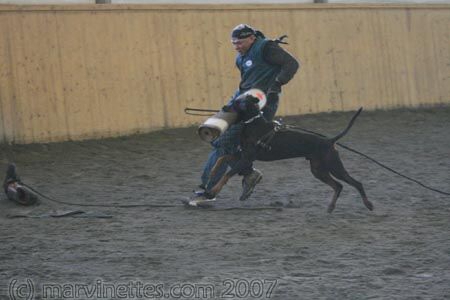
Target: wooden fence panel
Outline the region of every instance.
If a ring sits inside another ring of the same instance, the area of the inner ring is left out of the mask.
[[[237,87],[240,75],[234,65],[235,54],[230,42],[230,30],[239,23],[248,23],[261,30],[271,39],[286,33],[289,37],[286,48],[301,61],[301,70],[284,90],[278,115],[290,115],[330,111],[353,110],[363,105],[366,109],[409,107],[450,103],[450,5],[379,5],[288,4],[280,5],[60,5],[23,6],[0,5],[0,142],[27,143],[101,138],[149,131],[166,127],[186,126],[202,122],[201,118],[184,115],[185,106],[217,109],[226,103]]]

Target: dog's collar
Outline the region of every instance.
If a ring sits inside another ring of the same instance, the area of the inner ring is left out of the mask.
[[[244,122],[246,124],[248,124],[259,118],[260,118],[264,115],[263,114],[261,111],[259,114],[251,118]]]

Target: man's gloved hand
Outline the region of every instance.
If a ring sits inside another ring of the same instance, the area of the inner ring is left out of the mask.
[[[270,86],[268,90],[268,94],[277,94],[281,93],[281,88],[282,84],[277,80],[275,80],[275,82],[271,85],[273,86]]]

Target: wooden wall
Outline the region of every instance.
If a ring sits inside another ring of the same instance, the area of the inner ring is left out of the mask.
[[[285,89],[278,115],[290,115],[328,111],[353,110],[360,106],[370,109],[450,103],[450,5],[366,5],[298,4],[294,5],[118,5],[0,6],[0,142],[24,143],[57,141],[107,137],[149,131],[166,127],[180,127],[202,122],[202,118],[188,116],[183,113],[183,107],[220,108],[234,91],[240,77],[234,66],[234,51],[230,43],[229,31],[238,23],[248,23],[262,30],[269,38],[288,33],[290,44],[285,47],[301,61],[302,69]]]

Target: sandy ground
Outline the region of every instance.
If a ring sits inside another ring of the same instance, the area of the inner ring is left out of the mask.
[[[20,207],[2,197],[0,203],[0,299],[25,299],[31,291],[37,299],[137,299],[221,299],[262,299],[269,296],[273,299],[450,299],[450,197],[427,190],[379,167],[366,159],[342,149],[340,153],[348,172],[363,183],[375,209],[372,213],[365,208],[355,190],[346,184],[334,213],[326,214],[332,190],[311,176],[307,162],[303,158],[267,163],[256,162],[256,166],[264,172],[264,178],[249,201],[239,203],[240,179],[234,177],[218,199],[217,208],[258,207],[273,205],[290,205],[279,210],[222,210],[186,209],[179,203],[199,182],[200,171],[210,148],[197,138],[194,127],[108,140],[34,145],[1,146],[0,168],[4,170],[8,161],[15,161],[23,181],[49,197],[60,200],[88,204],[169,204],[175,206],[164,208],[145,207],[125,208],[68,206],[44,200],[38,207]],[[350,132],[341,142],[377,159],[395,169],[436,188],[450,192],[450,107],[428,109],[363,112]],[[332,136],[344,127],[353,113],[332,113],[286,118],[288,122]],[[48,213],[84,210],[87,214],[55,218]],[[97,289],[95,294],[71,294],[83,284]],[[64,295],[44,294],[44,287],[66,288]],[[206,286],[215,290],[195,295],[193,291]],[[100,288],[109,285],[113,288],[99,293]]]

